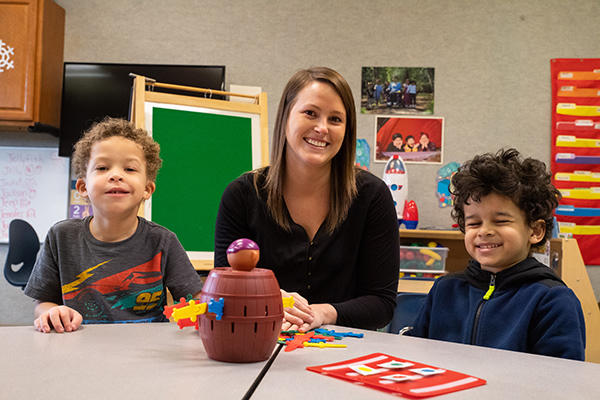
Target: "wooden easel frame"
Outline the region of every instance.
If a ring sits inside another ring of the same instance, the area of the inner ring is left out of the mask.
[[[138,128],[147,129],[145,109],[147,103],[153,103],[180,106],[185,106],[205,109],[254,115],[258,115],[260,128],[260,166],[267,166],[269,161],[268,142],[268,121],[267,94],[263,92],[257,95],[238,94],[229,92],[156,82],[152,79],[143,76],[131,74],[134,78],[130,114],[131,120]],[[207,95],[220,95],[232,97],[253,99],[253,102],[245,102],[180,95],[154,91],[154,88],[162,88],[195,93],[203,93]],[[205,256],[199,257],[193,253],[187,252],[196,270],[209,270],[213,268],[213,259]],[[143,208],[139,211],[141,216],[145,214]]]
[[[233,111],[259,115],[261,131],[261,162],[264,166],[268,165],[269,159],[268,136],[268,118],[267,95],[264,91],[257,95],[238,94],[229,92],[156,82],[155,80],[143,76],[131,74],[134,78],[130,115],[132,121],[137,127],[145,129],[146,125],[144,107],[144,102],[151,102],[182,105],[229,111]],[[153,89],[154,87],[172,89],[212,95],[222,95],[254,99],[254,104],[208,98],[192,97],[151,91],[145,88]]]

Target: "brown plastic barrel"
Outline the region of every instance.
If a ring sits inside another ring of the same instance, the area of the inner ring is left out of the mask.
[[[265,269],[255,268],[250,271],[236,270],[228,268],[215,268],[211,270],[202,291],[200,298],[201,303],[207,303],[212,299],[217,300],[224,298],[223,314],[219,322],[214,313],[207,312],[199,316],[199,331],[207,356],[214,360],[239,363],[264,361],[268,359],[276,346],[282,323],[283,315],[283,308],[280,289],[277,281],[272,271]]]

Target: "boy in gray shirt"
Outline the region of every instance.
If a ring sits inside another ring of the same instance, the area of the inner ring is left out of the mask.
[[[24,292],[36,300],[34,326],[39,331],[49,333],[53,328],[56,332],[75,331],[81,324],[167,321],[162,312],[166,302],[166,286],[177,300],[190,294],[197,298],[203,285],[174,232],[137,216],[141,204],[151,196],[155,189],[155,179],[162,162],[159,156],[160,147],[145,131],[122,119],[107,118],[93,126],[76,144],[73,156],[73,168],[78,178],[76,186],[78,193],[92,204],[93,215],[81,219],[60,221],[49,230],[41,253]]]

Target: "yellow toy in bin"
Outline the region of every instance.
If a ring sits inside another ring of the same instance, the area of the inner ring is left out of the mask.
[[[405,246],[400,246],[400,273],[422,273],[445,274],[445,263],[449,249],[445,247],[437,247]]]

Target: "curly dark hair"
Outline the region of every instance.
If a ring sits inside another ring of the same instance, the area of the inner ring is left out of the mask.
[[[134,124],[126,120],[117,118],[107,117],[101,121],[94,124],[75,145],[72,160],[72,164],[75,174],[78,179],[85,179],[93,145],[100,141],[116,136],[131,140],[140,146],[144,155],[146,166],[147,177],[149,181],[155,182],[158,171],[162,165],[162,161],[159,156],[160,150],[160,146],[153,139],[146,130],[140,128],[136,128]]]
[[[551,236],[554,225],[553,218],[553,210],[557,207],[561,197],[560,192],[551,184],[551,176],[543,162],[530,158],[523,158],[515,148],[500,149],[496,154],[488,153],[476,156],[461,166],[451,179],[452,184],[450,190],[454,198],[454,208],[452,212],[452,217],[458,224],[461,231],[465,233],[465,222],[464,205],[471,201],[480,202],[482,198],[493,192],[510,198],[524,213],[526,217],[526,222],[530,225],[534,222],[541,219],[545,221],[545,237],[534,246],[542,246]]]

